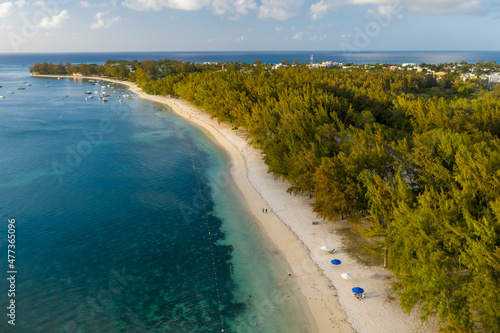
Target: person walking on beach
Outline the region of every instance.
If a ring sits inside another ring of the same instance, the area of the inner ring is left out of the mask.
[[[265,209],[265,213],[267,213],[267,209]]]
[[[288,275],[290,279],[291,277],[291,272],[289,270]]]

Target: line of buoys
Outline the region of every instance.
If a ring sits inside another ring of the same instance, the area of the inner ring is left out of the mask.
[[[195,165],[192,151],[190,145],[187,141],[182,135],[176,127],[175,128],[178,134],[185,142],[189,150],[191,160],[199,191],[200,196],[201,198],[204,211],[205,221],[207,229],[208,234],[208,238],[210,245],[210,249],[211,253],[214,272],[215,285],[217,293],[217,302],[219,305],[219,311],[220,321],[222,332],[224,332],[224,324],[223,320],[221,304],[219,288],[217,278],[216,265],[215,260],[215,256],[213,251],[211,233],[209,221],[205,203],[204,198],[202,193],[200,181],[197,173]]]

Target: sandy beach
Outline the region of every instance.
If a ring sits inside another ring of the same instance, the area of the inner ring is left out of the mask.
[[[398,300],[391,296],[390,288],[393,277],[389,271],[380,267],[369,267],[358,262],[351,254],[347,254],[340,236],[334,231],[345,226],[345,222],[334,223],[319,220],[319,224],[313,225],[312,220],[318,220],[311,207],[312,200],[305,196],[294,196],[287,193],[288,184],[276,179],[268,172],[260,151],[249,146],[244,130],[232,130],[229,124],[220,124],[206,112],[195,107],[184,100],[146,94],[133,83],[111,79],[97,78],[104,81],[113,82],[125,85],[139,97],[165,105],[173,111],[206,131],[212,139],[226,151],[232,162],[231,172],[248,210],[257,224],[283,254],[291,269],[291,279],[303,295],[305,310],[313,332],[357,332],[361,333],[416,332],[437,332],[437,321],[421,324],[419,314],[414,310],[410,316],[402,312]],[[362,287],[365,291],[365,298],[361,300],[355,299],[351,290],[354,287]],[[319,248],[325,244],[336,249],[336,254],[329,254]],[[333,258],[343,261],[339,266],[334,266],[330,262]],[[352,274],[352,279],[346,280],[341,277],[343,272]],[[268,208],[268,214],[262,213],[262,208]],[[52,75],[47,77],[65,77]]]

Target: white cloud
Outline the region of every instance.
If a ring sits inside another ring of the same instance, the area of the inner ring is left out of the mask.
[[[314,42],[318,42],[323,40],[327,38],[327,35],[325,34],[320,36],[316,35],[315,35],[309,38],[310,41]]]
[[[80,6],[83,8],[101,8],[112,7],[116,8],[117,6],[117,0],[111,0],[108,2],[103,2],[95,4],[88,3],[90,2],[88,1],[83,0],[81,1],[80,2]]]
[[[239,37],[241,38],[236,39],[236,42],[240,42],[244,41],[245,37],[244,39],[244,36]]]
[[[242,15],[248,14],[249,10],[254,10],[258,8],[255,0],[125,0],[122,4],[127,7],[134,10],[143,11],[153,10],[158,11],[164,8],[170,8],[180,10],[194,11],[196,10],[207,9],[217,15],[226,15],[233,20],[238,19]]]
[[[298,41],[302,40],[303,32],[300,32],[296,33],[293,37],[292,35],[292,40],[298,40]]]
[[[111,18],[105,18],[104,16],[108,14],[109,14],[109,10],[105,12],[98,12],[95,16],[96,21],[91,24],[90,28],[93,29],[98,29],[107,28],[111,27],[114,23],[119,21],[121,20],[120,16],[118,16]]]
[[[395,13],[400,11],[402,7],[407,8],[412,11],[421,11],[431,15],[474,15],[486,12],[486,7],[490,5],[481,0],[322,0],[311,5],[309,10],[312,20],[320,19],[326,14],[338,11],[341,7],[351,5],[371,5],[375,6],[377,12],[382,15],[386,15],[394,12],[397,17],[401,17],[401,15]]]
[[[20,0],[15,2],[16,6],[19,6],[17,7],[21,8],[28,3],[24,0]]]
[[[283,30],[283,28],[279,26],[275,26],[277,27],[274,27],[274,30],[278,32]]]
[[[4,22],[0,24],[0,30],[5,30],[9,31],[13,30],[13,27],[10,25],[8,25]]]
[[[62,22],[68,19],[69,19],[68,11],[67,10],[63,10],[57,15],[53,16],[49,18],[48,16],[41,19],[39,25],[40,28],[50,29],[51,28],[61,28],[62,26]]]
[[[304,2],[303,0],[261,0],[262,5],[259,8],[258,19],[269,19],[286,20],[291,18],[297,15]]]
[[[165,7],[183,10],[197,10],[202,9],[205,1],[195,0],[139,0],[125,0],[122,4],[127,7],[134,10],[143,11],[153,10],[158,11]]]
[[[45,5],[43,1],[36,1],[32,3],[33,6],[37,6],[44,7]]]
[[[338,0],[321,0],[321,1],[312,5],[311,6],[309,10],[312,19],[315,20],[320,19],[326,14],[331,12],[335,12],[343,3],[348,1]]]
[[[11,2],[6,2],[1,4],[0,5],[0,17],[5,17],[8,13],[12,7],[13,5],[13,3]]]

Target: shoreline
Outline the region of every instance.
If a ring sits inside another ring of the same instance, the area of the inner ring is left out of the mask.
[[[321,221],[317,226],[310,223],[317,218],[309,205],[313,202],[306,197],[289,195],[286,191],[288,185],[267,173],[267,167],[262,160],[261,152],[248,145],[245,135],[240,131],[231,130],[230,125],[218,122],[206,112],[181,99],[170,98],[163,96],[146,94],[134,83],[107,78],[79,76],[75,79],[90,79],[116,83],[126,86],[139,97],[165,105],[180,116],[209,133],[213,141],[225,150],[231,162],[231,175],[243,199],[243,203],[259,227],[281,252],[291,268],[292,276],[300,291],[305,307],[304,312],[309,321],[312,332],[381,332],[437,332],[436,321],[422,325],[416,310],[409,316],[403,313],[397,300],[391,299],[390,284],[393,275],[384,268],[363,266],[343,249],[341,237],[334,230],[344,227],[345,222],[328,223]],[[365,288],[366,299],[359,301],[352,296],[351,287],[358,286]],[[336,255],[327,254],[319,249],[323,244],[337,249]],[[350,280],[344,280],[339,276],[343,272],[349,272],[354,277]],[[73,76],[57,75],[32,75],[36,77],[50,77],[73,78]],[[333,267],[329,261],[334,258],[342,260],[341,266]],[[262,207],[270,208],[270,214],[262,214]]]

